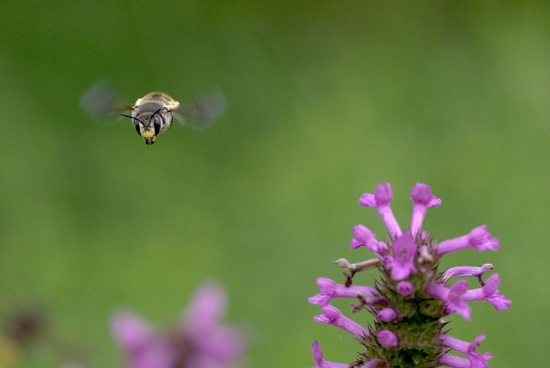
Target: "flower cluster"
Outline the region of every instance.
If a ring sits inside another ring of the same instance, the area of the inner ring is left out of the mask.
[[[226,297],[222,288],[216,284],[206,284],[197,291],[186,311],[177,329],[163,334],[155,332],[148,323],[130,311],[120,311],[115,314],[112,323],[113,333],[125,352],[127,361],[126,368],[235,368],[240,366],[242,356],[245,346],[242,335],[237,329],[220,324],[225,311]]]
[[[313,358],[316,364],[313,368],[435,367],[442,366],[457,368],[470,367],[488,367],[487,361],[492,357],[491,353],[480,354],[476,349],[486,335],[480,335],[471,342],[462,341],[447,334],[445,317],[456,312],[469,322],[471,309],[467,302],[476,301],[488,301],[499,311],[511,308],[511,301],[498,293],[499,275],[494,274],[484,281],[483,274],[493,269],[492,264],[485,264],[480,267],[464,266],[450,268],[442,272],[438,271],[439,260],[445,254],[473,247],[479,251],[498,250],[499,241],[488,233],[485,225],[475,228],[467,235],[437,243],[421,228],[427,209],[441,205],[441,200],[435,197],[428,185],[417,183],[410,192],[413,205],[411,225],[408,231],[402,229],[397,222],[390,207],[392,193],[390,184],[384,183],[377,186],[374,194],[364,194],[358,202],[362,206],[375,208],[389,231],[389,240],[378,241],[374,233],[361,224],[353,228],[353,238],[350,245],[352,249],[365,248],[374,254],[376,258],[352,264],[345,259],[334,261],[339,267],[347,270],[345,283],[341,285],[329,279],[319,277],[320,294],[310,298],[309,302],[320,306],[323,313],[313,318],[316,322],[334,325],[352,334],[364,348],[354,363],[347,364],[324,361],[323,353],[317,341],[312,344]],[[353,313],[366,308],[374,317],[374,322],[366,328],[344,315],[329,302],[335,298],[350,298],[358,301],[353,305]],[[375,281],[375,287],[352,285],[355,273],[374,268],[380,269],[381,280]],[[451,285],[447,284],[451,278],[475,276],[482,287],[469,290],[467,280],[460,280]],[[448,354],[453,350],[465,357]]]

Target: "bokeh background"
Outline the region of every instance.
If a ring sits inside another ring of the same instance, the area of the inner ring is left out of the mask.
[[[452,318],[452,335],[467,340],[486,333],[480,351],[492,351],[491,367],[545,366],[550,358],[546,339],[550,325],[548,275],[550,114],[550,5],[546,2],[399,2],[231,1],[59,1],[3,0],[0,5],[0,301],[5,321],[12,307],[36,302],[51,322],[44,336],[18,357],[19,367],[55,367],[71,359],[91,368],[123,366],[123,358],[108,329],[112,310],[124,305],[164,327],[175,321],[202,280],[219,279],[226,286],[230,301],[228,322],[245,324],[251,332],[248,367],[310,367],[312,341],[318,338],[328,360],[352,363],[359,348],[353,338],[333,327],[315,324],[311,318],[321,311],[306,300],[318,292],[316,278],[322,276],[342,280],[340,271],[330,262],[343,256],[355,262],[371,256],[348,248],[352,226],[362,222],[383,237],[386,230],[373,210],[358,207],[357,199],[381,182],[393,183],[395,215],[404,227],[410,222],[410,188],[417,182],[427,182],[444,205],[429,211],[424,227],[439,240],[459,236],[484,223],[502,243],[499,253],[468,251],[446,257],[442,266],[494,264],[501,277],[501,292],[514,301],[512,310],[496,313],[491,305],[473,304],[472,322]],[[100,78],[110,81],[130,102],[153,90],[162,90],[182,102],[219,85],[230,100],[228,112],[208,130],[198,132],[175,126],[147,147],[127,120],[113,125],[94,125],[78,105],[83,92]],[[356,278],[371,285],[376,272]],[[354,316],[357,321],[368,322],[367,312]]]

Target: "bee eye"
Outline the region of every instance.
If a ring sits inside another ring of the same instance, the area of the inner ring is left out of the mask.
[[[139,136],[140,135],[141,137],[140,124],[140,123],[135,123],[134,126],[135,124],[135,128]]]
[[[161,118],[159,116],[155,116],[153,120],[154,130],[156,135],[158,135],[160,131],[161,125]]]

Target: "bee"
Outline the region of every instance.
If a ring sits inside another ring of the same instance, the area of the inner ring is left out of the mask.
[[[80,104],[85,111],[90,114],[93,120],[100,122],[106,122],[111,121],[118,116],[126,117],[131,119],[137,132],[144,140],[147,145],[153,145],[158,135],[170,129],[175,119],[184,126],[197,130],[206,129],[226,111],[227,101],[221,90],[216,90],[208,95],[201,96],[194,101],[185,104],[181,104],[165,93],[159,92],[152,92],[137,100],[133,106],[119,97],[115,90],[104,81],[100,81],[85,92],[81,99]]]
[[[30,304],[17,302],[15,306],[10,304],[9,308],[2,306],[0,325],[0,368],[9,368],[16,367],[23,360],[25,355],[45,337],[45,333],[48,328],[46,319],[42,309],[35,303]]]
[[[3,305],[0,309],[0,368],[13,368],[21,366],[24,361],[30,360],[40,350],[42,359],[58,362],[62,361],[73,362],[82,360],[86,356],[81,348],[67,342],[56,330],[48,309],[43,303],[34,299],[32,300],[18,300],[8,305]],[[79,365],[65,365],[69,367],[79,367]]]

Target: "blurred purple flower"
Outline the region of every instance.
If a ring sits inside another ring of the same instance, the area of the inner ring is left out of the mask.
[[[390,184],[386,183],[377,186],[374,194],[364,194],[359,201],[360,206],[372,207],[377,211],[387,227],[389,239],[382,242],[376,240],[376,235],[362,224],[353,227],[353,238],[350,244],[351,249],[365,248],[374,254],[375,258],[351,264],[344,257],[333,262],[348,271],[344,284],[340,285],[329,279],[319,277],[317,281],[322,293],[309,298],[309,302],[320,306],[324,314],[314,317],[315,322],[331,324],[351,333],[366,350],[358,354],[359,359],[349,364],[326,362],[317,340],[312,347],[315,368],[359,367],[363,368],[386,367],[434,367],[438,366],[484,368],[492,357],[491,353],[481,354],[476,350],[486,335],[481,335],[470,343],[448,336],[447,322],[443,318],[454,313],[460,314],[465,320],[470,320],[471,308],[467,303],[473,301],[488,301],[499,311],[511,308],[511,301],[498,293],[499,275],[495,273],[484,282],[483,275],[494,268],[489,262],[480,267],[460,266],[440,272],[438,266],[443,255],[453,252],[470,248],[496,251],[499,247],[499,240],[491,236],[486,225],[479,226],[464,236],[434,244],[431,237],[421,227],[428,208],[441,206],[441,200],[434,196],[428,185],[417,183],[410,192],[413,204],[412,217],[409,230],[402,229],[396,220],[390,207],[392,193]],[[335,298],[350,298],[360,302],[352,304],[354,312],[365,309],[375,316],[374,323],[366,328],[354,322],[329,303]],[[381,271],[381,280],[375,282],[375,287],[352,285],[354,274],[376,268]],[[469,289],[467,280],[460,280],[448,287],[447,282],[455,277],[476,277],[480,284],[481,288]],[[464,358],[449,354],[450,349],[464,356]]]
[[[210,283],[202,286],[197,290],[176,328],[170,332],[162,333],[155,330],[150,324],[134,313],[126,310],[116,312],[112,320],[112,332],[124,351],[128,368],[233,368],[240,367],[245,345],[241,331],[233,327],[229,327],[222,324],[226,308],[226,294],[219,284]]]

